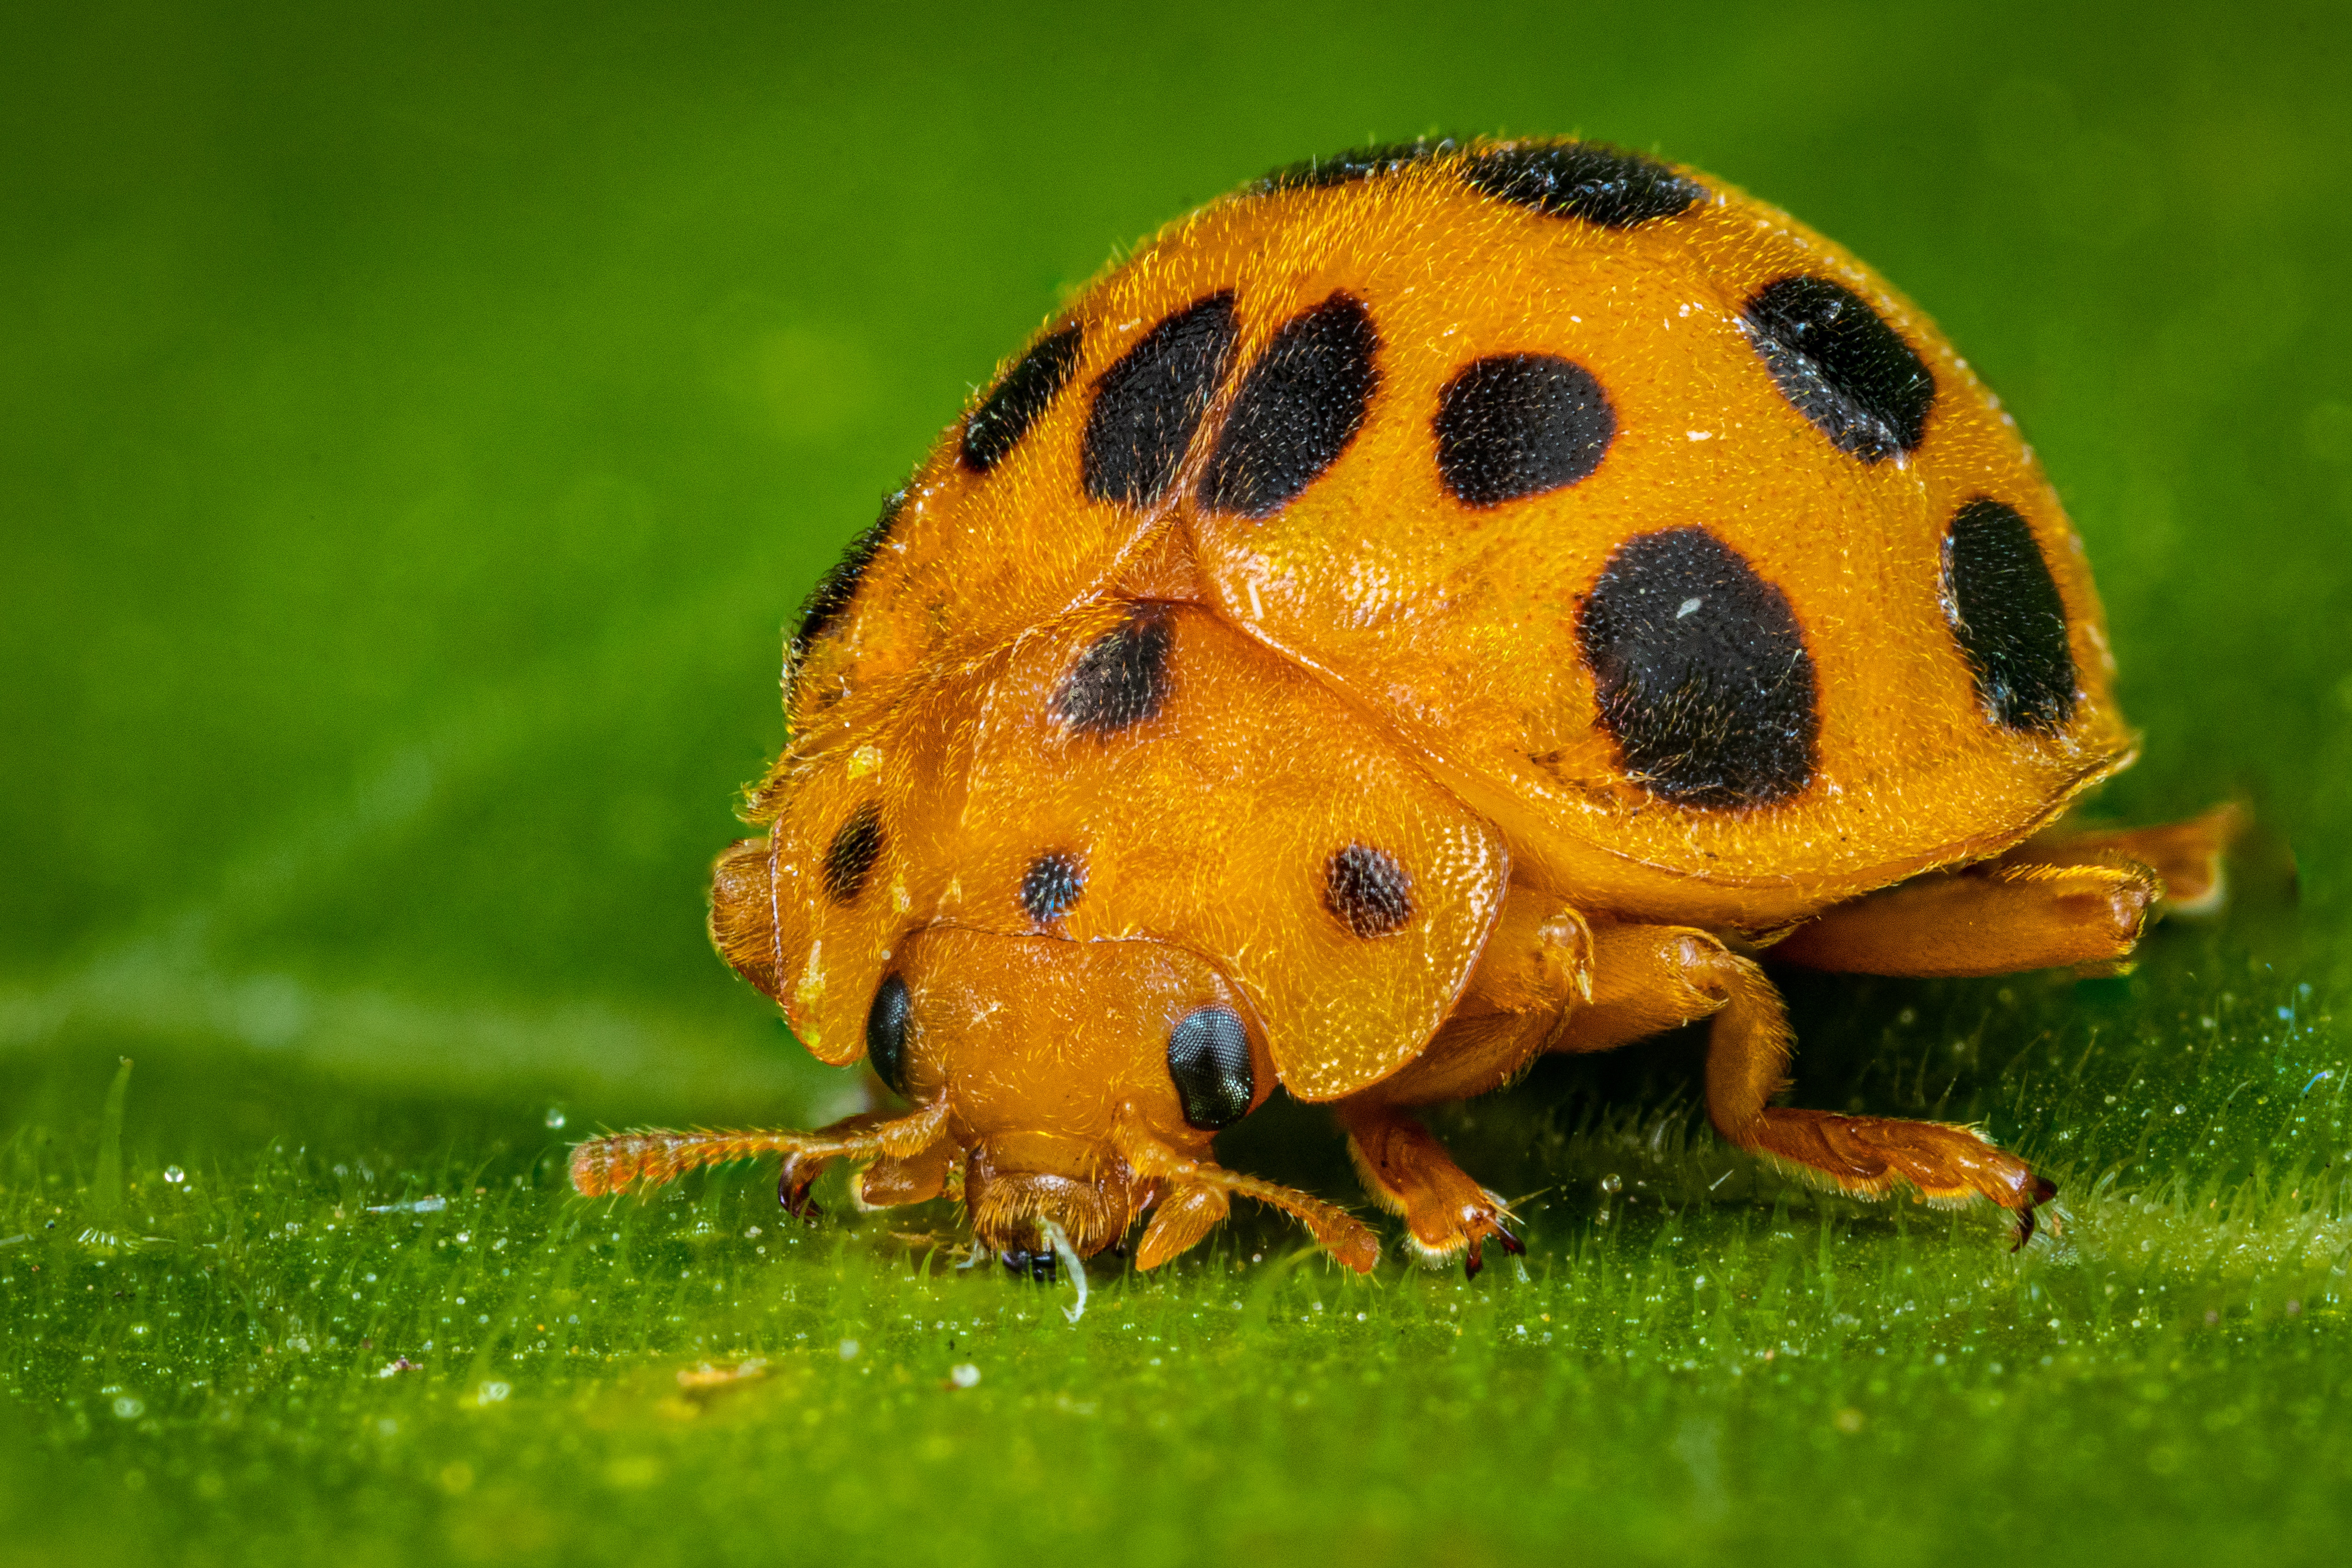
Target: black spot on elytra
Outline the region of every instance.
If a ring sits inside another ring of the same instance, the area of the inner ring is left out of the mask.
[[[881,981],[869,1009],[866,1028],[866,1057],[875,1072],[891,1089],[903,1097],[907,1094],[905,1048],[911,1016],[911,998],[907,981],[894,973]]]
[[[1253,518],[1269,517],[1291,501],[1342,453],[1360,427],[1379,378],[1375,359],[1380,342],[1364,302],[1337,291],[1321,304],[1285,323],[1244,376],[1200,487],[1201,502],[1209,509]]]
[[[1325,907],[1354,934],[1364,939],[1385,935],[1402,928],[1413,915],[1411,880],[1402,868],[1388,853],[1358,842],[1333,854],[1326,864]]]
[[[1254,1099],[1255,1077],[1247,1034],[1240,1016],[1227,1007],[1213,1005],[1197,1009],[1178,1023],[1169,1037],[1167,1056],[1170,1073],[1180,1097],[1185,1121],[1196,1129],[1213,1131],[1230,1125],[1246,1114]]]
[[[1440,472],[1449,489],[1466,504],[1484,508],[1573,484],[1591,475],[1603,458],[1615,431],[1614,411],[1599,382],[1579,364],[1557,356],[1521,353],[1477,360],[1454,376],[1443,390],[1433,424]]]
[[[1154,505],[1164,496],[1227,368],[1235,338],[1234,295],[1229,290],[1212,294],[1161,321],[1098,378],[1085,432],[1083,463],[1085,489],[1091,499],[1140,508]]]
[[[835,835],[827,851],[823,874],[824,889],[835,902],[845,905],[855,901],[881,855],[885,840],[877,805],[870,802],[857,809]]]
[[[1707,194],[1705,186],[1645,156],[1598,142],[1571,142],[1496,147],[1472,156],[1464,177],[1483,193],[1548,216],[1573,217],[1608,228],[1624,228],[1642,222],[1679,216]]]
[[[1582,651],[1598,688],[1600,717],[1617,742],[1627,772],[1659,797],[1685,805],[1734,808],[1781,800],[1802,791],[1812,774],[1819,725],[1814,668],[1784,595],[1755,573],[1739,554],[1698,527],[1685,527],[1636,536],[1612,555],[1582,610],[1579,629]]]
[[[1061,391],[1079,361],[1083,342],[1082,327],[1073,324],[1036,342],[998,383],[967,422],[959,446],[962,467],[972,472],[985,475],[1005,458]]]
[[[1947,615],[1988,713],[2004,727],[2056,733],[2072,719],[2076,699],[2076,672],[2071,655],[2065,608],[2047,563],[2026,520],[2013,509],[1990,498],[1978,498],[1961,508],[1951,521],[1943,547]]]
[[[803,605],[800,621],[792,639],[791,655],[795,665],[815,641],[826,634],[852,604],[865,571],[887,542],[892,529],[909,495],[904,488],[887,497],[877,521],[859,532],[838,561],[825,574]]]
[[[1768,283],[1748,300],[1742,316],[1751,342],[1784,397],[1840,449],[1870,464],[1917,448],[1937,392],[1933,375],[1917,353],[1858,294],[1825,279],[1796,274]]]
[[[1457,144],[1449,138],[1423,138],[1410,142],[1382,144],[1354,149],[1329,157],[1310,159],[1270,172],[1249,187],[1254,195],[1286,190],[1328,188],[1393,173],[1454,152]]]
[[[1135,606],[1119,626],[1097,638],[1082,652],[1053,699],[1052,712],[1072,731],[1105,734],[1118,731],[1158,716],[1172,684],[1170,665],[1174,637],[1173,619],[1163,605],[1147,604]]]
[[[1074,855],[1057,852],[1045,854],[1033,862],[1023,878],[1017,896],[1022,909],[1034,921],[1045,924],[1059,919],[1078,903],[1086,881],[1083,863]]]

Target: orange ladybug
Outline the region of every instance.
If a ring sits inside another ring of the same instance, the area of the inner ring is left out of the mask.
[[[817,1132],[622,1133],[578,1148],[572,1178],[591,1194],[660,1182],[701,1163],[779,1152],[790,1208],[827,1161],[857,1161],[864,1205],[960,1197],[981,1247],[1020,1264],[1104,1250],[1149,1214],[1134,1261],[1148,1269],[1201,1241],[1240,1194],[1293,1214],[1344,1264],[1370,1269],[1379,1243],[1346,1211],[1216,1164],[1211,1142],[1281,1086],[1336,1114],[1367,1188],[1428,1261],[1517,1247],[1504,1202],[1458,1168],[1413,1112],[1506,1086],[1543,1051],[1592,1052],[1711,1017],[1706,1095],[1729,1142],[1845,1193],[2002,1205],[2025,1240],[2053,1185],[1969,1128],[1780,1107],[1790,1035],[1759,957],[1834,972],[1955,977],[2122,960],[2155,910],[2213,903],[2231,813],[2137,833],[2053,835],[2070,801],[2133,759],[2084,550],[2012,422],[1928,321],[1866,267],[1784,215],[1700,174],[1591,142],[1427,140],[1286,168],[1180,220],[1067,304],[977,400],[809,601],[785,666],[791,738],[714,877],[716,943],[825,1063],[866,1061],[909,1109],[860,1115]]]

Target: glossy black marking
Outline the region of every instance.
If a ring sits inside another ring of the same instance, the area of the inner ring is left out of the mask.
[[[1363,301],[1337,291],[1320,305],[1285,322],[1245,375],[1200,487],[1201,500],[1209,509],[1257,519],[1271,516],[1293,500],[1342,453],[1360,429],[1380,376],[1374,361],[1380,341]]]
[[[1784,397],[1839,448],[1868,464],[1918,448],[1936,395],[1934,376],[1920,356],[1859,295],[1829,279],[1795,274],[1769,283],[1748,300],[1742,316],[1751,342]]]
[[[1785,595],[1756,574],[1740,555],[1698,527],[1686,527],[1636,536],[1612,555],[1582,609],[1579,630],[1584,658],[1596,680],[1601,719],[1618,742],[1627,773],[1654,795],[1678,805],[1708,807],[1747,806],[1785,799],[1804,789],[1813,772],[1819,725],[1813,667]]]
[[[1226,370],[1235,338],[1234,295],[1222,290],[1161,321],[1097,379],[1085,434],[1083,461],[1085,491],[1094,500],[1140,508],[1154,505],[1164,496]]]
[[[905,1049],[911,1016],[911,998],[908,986],[901,976],[893,974],[881,981],[872,1002],[866,1026],[866,1057],[875,1072],[893,1091],[904,1097],[907,1093]]]
[[[1180,1096],[1185,1121],[1197,1129],[1212,1131],[1231,1125],[1247,1113],[1254,1100],[1255,1079],[1247,1033],[1240,1017],[1229,1008],[1209,1005],[1188,1015],[1171,1030],[1167,1051],[1169,1071]]]
[[[1156,604],[1136,605],[1120,626],[1102,636],[1082,652],[1053,699],[1052,712],[1072,731],[1108,735],[1157,717],[1171,687],[1171,659],[1174,639],[1173,619],[1165,606]]]
[[[823,874],[824,889],[835,902],[845,905],[855,901],[881,855],[885,840],[877,805],[870,802],[857,809],[835,834],[827,850]]]
[[[1455,375],[1443,390],[1433,424],[1440,472],[1449,489],[1468,506],[1486,507],[1571,485],[1592,474],[1605,456],[1616,429],[1614,412],[1599,382],[1582,367],[1562,357],[1518,353],[1477,360]]]
[[[1059,919],[1078,903],[1086,882],[1084,864],[1074,855],[1056,852],[1041,856],[1027,868],[1017,894],[1022,910],[1034,921],[1044,924]]]
[[[1411,879],[1402,868],[1388,853],[1358,842],[1333,854],[1326,865],[1325,907],[1357,937],[1372,938],[1392,933],[1406,925],[1413,914]]]
[[[972,473],[986,474],[1004,458],[1062,390],[1081,358],[1083,329],[1075,323],[1041,340],[1005,374],[967,422],[959,446],[961,465]]]
[[[1598,142],[1571,142],[1499,147],[1474,155],[1465,174],[1469,184],[1486,194],[1549,216],[1578,218],[1607,228],[1624,228],[1645,221],[1677,216],[1707,195],[1706,187],[1651,158]]]
[[[903,489],[888,496],[877,519],[853,540],[839,561],[828,570],[803,605],[800,622],[790,645],[794,665],[814,642],[826,634],[852,604],[865,572],[886,542],[910,492]]]
[[[1034,1252],[1024,1249],[1012,1249],[1000,1252],[999,1260],[1003,1267],[1016,1279],[1026,1279],[1035,1283],[1050,1286],[1058,1279],[1058,1254],[1049,1247],[1045,1250]]]
[[[2076,701],[2076,671],[2072,658],[2064,604],[2029,524],[2016,510],[1990,498],[1978,498],[1961,508],[1953,519],[1944,542],[1945,606],[1955,637],[1971,668],[1981,700],[1994,721],[2011,729],[2057,733],[2071,721]]]
[[[1351,150],[1329,157],[1310,159],[1270,172],[1249,187],[1254,195],[1284,190],[1328,188],[1394,173],[1454,152],[1457,144],[1450,138],[1423,138],[1410,142],[1375,145]]]

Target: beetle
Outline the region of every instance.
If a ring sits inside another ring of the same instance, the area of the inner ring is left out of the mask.
[[[1544,1052],[1596,1052],[1707,1018],[1706,1105],[1727,1142],[1843,1193],[2004,1207],[2022,1245],[2053,1184],[1969,1128],[1780,1105],[1791,1035],[1760,958],[1842,973],[1966,977],[2122,961],[2157,912],[2213,906],[2233,811],[2140,831],[2064,832],[2070,803],[2134,758],[2084,552],[2012,420],[1924,316],[1852,256],[1777,211],[1694,171],[1591,142],[1420,140],[1283,169],[1180,220],[1068,302],[975,400],[808,601],[786,654],[790,739],[714,873],[710,931],[823,1062],[866,1062],[905,1105],[815,1131],[616,1133],[579,1146],[571,1173],[584,1194],[647,1186],[704,1163],[776,1152],[788,1209],[830,1161],[853,1161],[864,1205],[959,1198],[981,1247],[1016,1263],[1116,1246],[1149,1214],[1133,1261],[1149,1269],[1192,1247],[1244,1195],[1296,1216],[1340,1263],[1371,1269],[1379,1240],[1344,1209],[1217,1164],[1212,1140],[1282,1087],[1334,1112],[1367,1189],[1430,1262],[1518,1248],[1506,1204],[1457,1166],[1415,1111],[1499,1089]]]

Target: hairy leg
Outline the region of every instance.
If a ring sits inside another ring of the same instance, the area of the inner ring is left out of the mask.
[[[2111,964],[2129,955],[2163,889],[2160,880],[2147,867],[2129,861],[2058,865],[2001,861],[1959,872],[1923,877],[1832,908],[1793,931],[1769,951],[1775,959],[1826,972],[1947,977],[1984,976],[2059,966]]]
[[[2225,900],[2224,855],[2246,826],[2249,814],[2237,804],[2225,804],[2191,819],[2148,827],[2084,832],[2058,828],[2039,835],[2002,858],[2006,861],[2055,866],[2129,861],[2146,865],[2162,879],[2164,912],[2194,916],[2215,912]]]
[[[1544,912],[1540,897],[1515,888],[1472,989],[1420,1058],[1393,1078],[1333,1106],[1365,1188],[1378,1204],[1403,1219],[1412,1247],[1433,1265],[1460,1255],[1470,1276],[1483,1264],[1483,1243],[1490,1237],[1514,1254],[1524,1249],[1508,1228],[1506,1203],[1464,1173],[1411,1109],[1475,1097],[1503,1086],[1542,1053],[1566,1011],[1589,994],[1591,935],[1585,922],[1572,911]]]
[[[1515,1255],[1525,1249],[1505,1224],[1510,1218],[1505,1201],[1470,1178],[1417,1119],[1402,1109],[1358,1100],[1337,1106],[1336,1113],[1348,1136],[1349,1153],[1369,1193],[1385,1208],[1403,1218],[1412,1246],[1426,1263],[1437,1264],[1461,1254],[1466,1273],[1474,1278],[1483,1265],[1483,1242],[1490,1237]]]
[[[2048,967],[2111,965],[2128,956],[2151,916],[2162,910],[2200,913],[2218,907],[2223,894],[2222,855],[2244,821],[2240,808],[2228,805],[2189,821],[2141,829],[2041,835],[1994,861],[1952,872],[1923,877],[1835,907],[1799,927],[1770,950],[1773,958],[1823,971],[1927,977],[1986,976]]]
[[[1595,929],[1594,1016],[1570,1018],[1554,1049],[1598,1049],[1699,1017],[1713,1017],[1706,1079],[1710,1117],[1724,1139],[1806,1178],[1858,1196],[1880,1197],[1906,1184],[1930,1203],[1953,1205],[1981,1195],[2018,1214],[2020,1245],[2032,1232],[2032,1209],[2056,1190],[2025,1163],[1962,1126],[1775,1107],[1768,1101],[1783,1088],[1791,1039],[1779,996],[1755,963],[1729,952],[1706,933],[1685,928],[1629,925]]]

